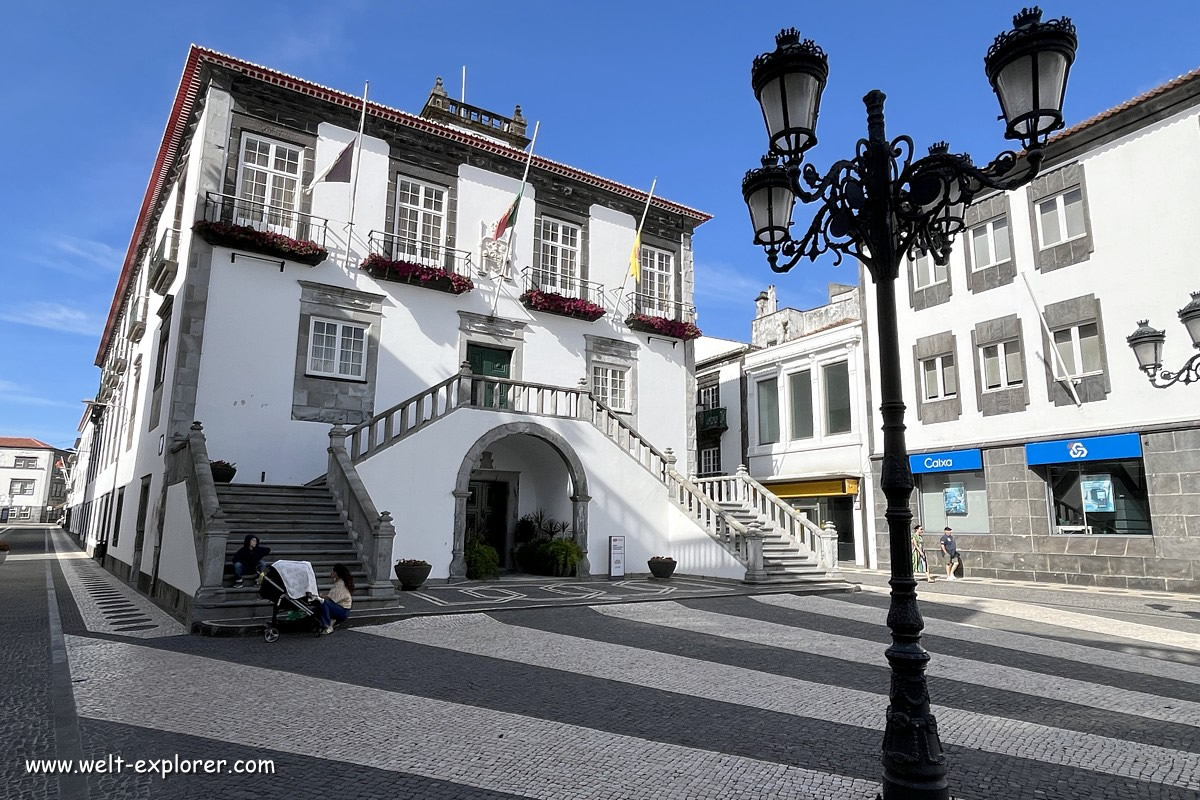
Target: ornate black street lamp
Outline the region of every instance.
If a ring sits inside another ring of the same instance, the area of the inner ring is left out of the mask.
[[[1164,331],[1150,327],[1147,320],[1140,320],[1138,329],[1126,339],[1134,353],[1140,369],[1145,372],[1154,388],[1165,388],[1179,382],[1186,384],[1200,381],[1200,352],[1191,357],[1180,370],[1174,372],[1162,368],[1162,351],[1166,336]],[[1195,348],[1200,351],[1200,292],[1192,292],[1191,302],[1178,311],[1178,316],[1188,333]]]
[[[1049,134],[1063,126],[1062,102],[1077,43],[1074,26],[1068,18],[1043,22],[1036,6],[1014,16],[1014,29],[997,37],[985,56],[985,68],[1006,120],[1005,138],[1020,140],[1025,153],[1005,152],[980,169],[965,155],[952,154],[943,142],[932,146],[927,156],[913,160],[914,142],[907,135],[889,140],[884,132],[884,94],[876,89],[866,95],[868,138],[858,141],[854,158],[836,162],[823,177],[810,165],[801,166],[803,154],[817,143],[816,123],[828,69],[825,51],[790,28],[777,35],[777,49],[754,59],[751,78],[768,130],[769,154],[743,180],[743,194],[750,211],[755,243],[764,247],[772,271],[787,272],[805,256],[811,260],[830,252],[838,264],[846,254],[864,263],[876,285],[884,447],[881,486],[886,497],[891,559],[891,604],[887,620],[894,642],[885,652],[892,674],[884,740],[882,796],[887,800],[948,798],[947,765],[930,706],[924,672],[930,657],[920,644],[923,622],[917,605],[911,558],[909,500],[914,484],[907,457],[894,284],[904,257],[928,252],[939,265],[947,263],[953,236],[963,228],[964,208],[983,190],[1009,190],[1028,183],[1038,173]],[[818,208],[804,236],[797,240],[790,235],[795,199]]]

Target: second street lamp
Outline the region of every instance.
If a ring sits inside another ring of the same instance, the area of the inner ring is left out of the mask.
[[[1162,369],[1162,352],[1166,336],[1165,331],[1155,329],[1149,326],[1148,320],[1140,320],[1138,329],[1127,337],[1127,343],[1133,351],[1139,367],[1147,376],[1154,388],[1166,388],[1180,382],[1186,384],[1200,381],[1200,352],[1190,358],[1181,369],[1174,371]],[[1178,316],[1188,333],[1194,347],[1200,351],[1200,292],[1192,292],[1190,303],[1178,311]]]
[[[858,141],[853,158],[838,161],[823,175],[810,165],[801,166],[804,153],[816,143],[816,124],[828,70],[825,51],[790,28],[779,33],[775,50],[754,59],[751,84],[760,103],[768,133],[768,155],[743,180],[743,196],[749,208],[755,243],[763,247],[773,271],[786,273],[802,259],[832,253],[835,265],[849,255],[864,264],[876,285],[883,452],[881,486],[887,501],[892,590],[888,622],[893,642],[886,652],[892,675],[882,752],[884,800],[949,798],[946,764],[924,677],[929,656],[920,643],[923,622],[917,604],[910,549],[910,496],[914,486],[906,451],[895,285],[904,257],[928,252],[939,265],[947,264],[953,237],[962,229],[964,209],[983,190],[1010,190],[1030,182],[1039,172],[1048,135],[1062,127],[1062,102],[1077,43],[1074,26],[1068,18],[1043,22],[1036,6],[1015,16],[1013,29],[997,37],[985,56],[985,68],[1006,119],[1005,138],[1020,140],[1025,153],[1004,152],[980,169],[966,155],[952,154],[944,142],[932,146],[927,156],[914,160],[914,142],[905,135],[889,140],[884,130],[884,94],[876,89],[866,95],[868,137]],[[790,235],[795,200],[818,207],[805,233],[797,240]]]

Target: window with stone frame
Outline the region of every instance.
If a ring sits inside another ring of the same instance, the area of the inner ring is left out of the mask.
[[[613,410],[619,412],[628,412],[630,408],[627,376],[628,370],[623,368],[600,365],[594,365],[592,369],[592,380],[593,394]]]
[[[978,347],[980,363],[982,391],[986,392],[1000,390],[1024,385],[1024,372],[1019,338]]]
[[[330,377],[353,380],[365,380],[366,370],[366,344],[368,336],[368,326],[314,317],[310,321],[309,349],[307,374],[313,376]]]
[[[1075,188],[1049,198],[1037,201],[1037,211],[1036,215],[1040,246],[1044,249],[1088,235],[1084,214],[1083,192],[1081,188]]]
[[[1009,261],[1011,257],[1008,222],[1006,217],[999,217],[974,227],[969,232],[970,245],[972,253],[971,266],[973,270],[980,270]]]
[[[36,469],[38,466],[38,459],[35,457],[28,457],[16,456],[14,459],[14,468],[23,469]]]
[[[1042,272],[1049,272],[1086,261],[1094,249],[1084,164],[1078,162],[1065,165],[1036,177],[1026,189],[1033,255],[1036,269]]]
[[[27,479],[12,479],[10,482],[9,494],[14,496],[23,495],[34,495],[35,480]]]
[[[234,221],[238,224],[261,228],[265,225],[269,230],[289,236],[296,236],[299,185],[303,163],[303,148],[268,138],[258,134],[245,133],[242,138],[237,181],[237,199],[243,201],[236,204]]]
[[[712,446],[699,449],[700,472],[702,476],[716,475],[721,473],[720,446]]]
[[[921,379],[923,400],[930,401],[958,397],[958,384],[953,354],[946,354],[921,361]]]
[[[403,175],[396,175],[394,219],[394,239],[391,243],[390,259],[439,267],[444,265],[447,229],[446,217],[447,203],[447,188],[413,179]]]
[[[638,311],[642,313],[670,318],[678,318],[674,292],[675,266],[675,254],[669,251],[643,244],[640,253],[640,266],[641,274],[637,289],[640,299]]]
[[[917,289],[923,289],[947,281],[948,277],[948,265],[937,265],[929,253],[922,253],[914,259],[910,259],[910,264],[913,286]]]
[[[540,233],[539,240],[540,256],[537,267],[534,271],[534,284],[542,290],[570,297],[576,296],[579,286],[581,258],[582,227],[573,223],[544,215],[540,222]]]
[[[1099,327],[1097,323],[1093,321],[1058,329],[1053,331],[1053,341],[1058,357],[1055,362],[1055,377],[1060,380],[1070,379],[1103,373]]]

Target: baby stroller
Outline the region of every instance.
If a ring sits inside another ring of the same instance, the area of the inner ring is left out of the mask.
[[[296,631],[311,630],[315,635],[320,635],[317,612],[318,605],[322,602],[319,596],[314,572],[310,563],[306,561],[289,561],[282,560],[272,563],[262,574],[258,594],[272,604],[272,619],[265,624],[263,634],[265,642],[273,644],[279,637],[281,628],[293,627]]]

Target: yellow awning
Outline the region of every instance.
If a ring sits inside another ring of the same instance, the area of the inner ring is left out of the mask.
[[[767,483],[763,484],[780,498],[808,497],[846,495],[857,495],[859,488],[859,479],[852,478],[831,479]]]

